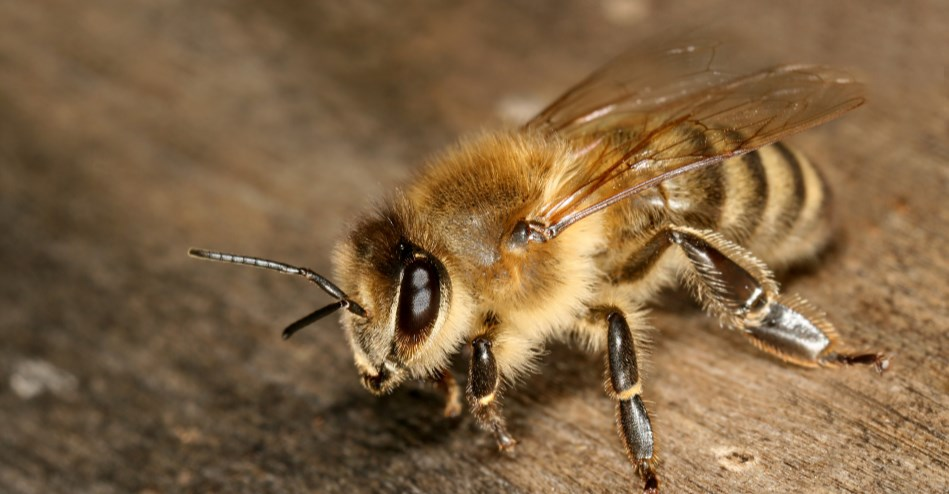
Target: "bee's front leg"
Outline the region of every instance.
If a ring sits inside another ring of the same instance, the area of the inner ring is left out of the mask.
[[[766,266],[751,253],[716,233],[683,227],[671,227],[668,231],[668,240],[682,248],[691,264],[688,277],[694,291],[708,311],[717,316],[727,325],[743,331],[756,346],[786,361],[805,366],[832,366],[862,364],[873,365],[878,372],[883,372],[890,365],[884,353],[841,353],[835,350],[839,339],[833,326],[820,311],[798,296],[779,296],[778,288]]]
[[[610,380],[608,391],[617,404],[617,425],[630,459],[637,471],[644,481],[644,493],[651,494],[658,493],[659,481],[655,471],[654,442],[650,420],[641,397],[642,387],[634,338],[624,314],[616,308],[607,309],[606,321],[608,326],[608,367]]]
[[[500,410],[498,401],[501,381],[496,360],[492,351],[492,341],[486,337],[478,337],[472,343],[472,358],[469,373],[467,396],[473,414],[481,427],[486,430],[494,433],[500,450],[505,451],[513,450],[517,442],[506,430],[505,422]]]
[[[445,369],[437,373],[430,378],[435,385],[445,396],[446,401],[443,413],[445,417],[452,418],[457,417],[462,413],[461,394],[460,386],[457,381],[449,369]]]

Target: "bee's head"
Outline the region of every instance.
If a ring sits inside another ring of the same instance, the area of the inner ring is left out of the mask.
[[[351,314],[344,315],[343,321],[364,386],[375,394],[386,394],[407,378],[422,378],[442,368],[460,341],[460,332],[447,329],[459,324],[449,324],[449,310],[453,305],[453,289],[449,274],[438,248],[425,240],[431,235],[411,235],[399,221],[385,216],[361,224],[339,248],[335,260],[341,284],[366,311],[365,317]]]
[[[263,268],[303,277],[319,286],[338,301],[319,309],[288,326],[283,333],[285,340],[301,329],[340,309],[345,309],[342,319],[365,387],[374,394],[386,394],[407,378],[423,378],[443,369],[462,340],[466,310],[456,310],[449,319],[449,307],[456,304],[463,309],[470,306],[461,290],[453,290],[443,252],[432,243],[433,235],[419,233],[426,231],[424,226],[413,225],[414,236],[392,216],[383,215],[360,224],[339,248],[335,260],[341,288],[324,277],[308,269],[260,258],[195,249],[188,251],[194,257]]]

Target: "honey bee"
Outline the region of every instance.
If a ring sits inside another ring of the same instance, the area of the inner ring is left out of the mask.
[[[434,381],[447,395],[446,416],[460,414],[462,390],[449,370],[451,357],[467,346],[471,356],[465,395],[478,425],[493,434],[501,451],[518,443],[508,432],[499,405],[501,393],[533,366],[546,341],[569,339],[606,354],[607,394],[616,403],[618,432],[646,493],[659,491],[651,418],[642,400],[642,335],[648,328],[643,307],[663,288],[683,282],[708,314],[747,337],[752,344],[782,360],[807,367],[833,367],[866,363],[881,372],[889,366],[885,354],[841,352],[838,334],[822,312],[799,296],[782,294],[771,270],[814,257],[830,238],[829,192],[820,172],[801,154],[778,141],[863,105],[862,85],[844,72],[817,65],[779,65],[739,73],[721,67],[725,49],[718,41],[694,40],[666,48],[627,53],[593,73],[520,128],[476,135],[441,153],[383,205],[362,218],[334,252],[337,285],[311,270],[265,259],[192,249],[191,256],[264,268],[302,277],[316,284],[336,300],[285,328],[284,338],[338,309],[365,389],[381,396],[410,379]]]

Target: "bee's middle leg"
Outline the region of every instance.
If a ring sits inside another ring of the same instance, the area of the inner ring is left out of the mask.
[[[492,341],[487,337],[478,337],[472,343],[472,358],[469,373],[467,396],[473,414],[481,427],[486,430],[494,433],[500,451],[511,451],[518,442],[507,432],[505,422],[498,403],[501,381],[496,360],[492,351]]]
[[[617,414],[617,426],[628,455],[635,468],[644,481],[644,493],[657,493],[660,484],[655,470],[654,449],[654,441],[651,423],[641,397],[642,387],[634,338],[624,314],[614,307],[606,310],[609,383],[609,393],[616,402]]]

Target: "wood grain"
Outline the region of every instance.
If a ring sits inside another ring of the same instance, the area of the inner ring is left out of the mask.
[[[825,307],[853,347],[892,351],[893,370],[881,378],[865,370],[811,371],[776,363],[678,300],[659,306],[645,389],[655,419],[666,492],[948,492],[949,276],[949,173],[946,2],[818,1],[769,4],[750,1],[482,2],[451,6],[418,1],[344,7],[325,2],[0,1],[0,299],[0,492],[618,492],[637,485],[614,434],[611,403],[602,396],[603,358],[554,344],[538,373],[508,395],[505,412],[521,445],[514,457],[502,457],[469,418],[441,420],[439,396],[425,386],[409,386],[382,400],[361,390],[344,338],[334,321],[324,321],[284,344],[278,330],[326,300],[324,294],[296,279],[193,262],[184,255],[189,245],[225,249],[300,263],[326,273],[333,243],[361,210],[405,178],[424,157],[462,134],[488,126],[511,125],[641,36],[709,23],[757,41],[748,47],[792,61],[822,62],[857,68],[871,87],[869,106],[794,141],[820,164],[833,185],[840,233],[835,247],[816,268],[792,276],[787,286]]]

